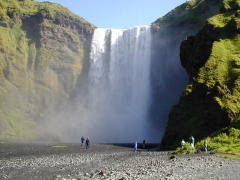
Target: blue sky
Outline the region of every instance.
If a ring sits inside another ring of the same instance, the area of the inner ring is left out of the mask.
[[[177,6],[187,1],[185,0],[47,0],[49,1],[58,3],[63,5],[69,9],[76,14],[84,18],[90,22],[98,27],[113,28],[127,28],[132,27],[138,25],[149,25],[157,19],[165,14]],[[37,0],[40,1],[45,1],[43,0]]]

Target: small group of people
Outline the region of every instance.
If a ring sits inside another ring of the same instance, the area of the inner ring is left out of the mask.
[[[90,146],[90,141],[88,137],[85,141],[85,139],[82,135],[81,140],[81,145],[82,147],[85,142],[85,146],[87,150]]]
[[[192,136],[190,136],[189,139],[190,144],[194,149],[195,147],[195,138]],[[208,144],[206,139],[204,142],[204,151],[207,152],[208,150],[207,151],[208,147]],[[183,147],[186,142],[183,140],[185,139],[182,139],[180,145],[181,143],[181,147],[182,145]]]
[[[190,144],[194,149],[195,143],[195,138],[192,136],[190,136],[189,139]],[[180,143],[182,147],[183,146],[184,146],[186,142],[185,141],[183,138]]]
[[[189,139],[189,141],[192,147],[194,148],[195,142],[195,138],[192,136],[190,136]],[[186,142],[184,141],[186,140],[182,139],[180,144],[182,145],[180,146],[184,146]]]

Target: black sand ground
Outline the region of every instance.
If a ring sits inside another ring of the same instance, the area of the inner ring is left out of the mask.
[[[132,152],[132,148],[109,145],[94,145],[88,150],[78,144],[50,144],[46,145],[34,144],[16,144],[0,143],[0,180],[8,179],[17,180],[60,179],[107,179],[111,180],[120,179],[146,180],[144,179],[155,180],[163,179],[176,180],[217,180],[219,179],[240,180],[240,160],[234,160],[222,158],[218,155],[203,154],[189,155],[178,155],[174,157],[168,152],[141,151],[136,153]]]

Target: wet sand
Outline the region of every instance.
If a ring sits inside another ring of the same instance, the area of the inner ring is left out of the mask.
[[[68,180],[73,179],[105,179],[118,180],[122,179],[143,180],[169,179],[174,180],[217,180],[219,179],[240,180],[240,160],[234,160],[222,158],[218,155],[205,153],[201,154],[187,155],[173,155],[169,152],[140,150],[140,152],[132,152],[133,148],[117,146],[118,145],[92,145],[90,149],[86,149],[79,144],[16,144],[0,143],[0,179],[24,180],[33,179],[35,180],[50,179]]]

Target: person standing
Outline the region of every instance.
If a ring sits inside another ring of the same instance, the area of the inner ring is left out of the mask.
[[[144,138],[143,143],[143,149],[147,148],[146,147],[146,142]]]
[[[81,140],[81,147],[84,143],[85,139],[82,135]]]
[[[208,151],[208,143],[206,139],[204,142],[204,149],[207,154]]]
[[[185,142],[183,138],[181,141],[181,146],[184,146]]]
[[[137,152],[138,148],[138,145],[137,140],[134,145],[134,152]]]
[[[88,137],[85,142],[86,149],[88,149],[90,146],[90,141]]]
[[[191,145],[194,149],[194,146],[195,140],[193,136],[192,135],[189,139]]]

